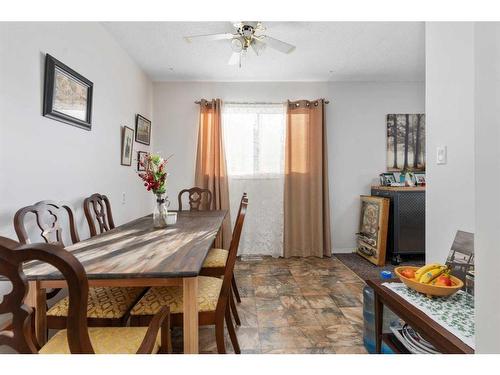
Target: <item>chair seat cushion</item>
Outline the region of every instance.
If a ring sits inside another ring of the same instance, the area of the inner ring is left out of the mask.
[[[90,339],[93,347],[96,354],[135,354],[140,346],[147,332],[148,327],[90,327],[88,330]],[[57,332],[39,351],[40,354],[70,354],[67,338],[67,330],[64,329]],[[157,353],[160,347],[161,337],[159,333],[152,353]]]
[[[208,268],[225,267],[228,257],[229,254],[228,250],[220,249],[216,248],[212,248],[208,253],[207,257],[206,257],[202,267],[204,268]]]
[[[96,288],[89,288],[87,316],[89,318],[121,319],[131,308],[144,290],[144,288],[124,287],[98,287]],[[47,311],[47,316],[55,316],[66,317],[68,313],[69,302],[69,298],[65,297],[59,301]]]
[[[171,314],[183,313],[183,290],[182,286],[169,286],[167,287],[152,287],[131,310],[131,315],[154,315],[164,306],[169,306]],[[211,277],[200,276],[198,279],[198,306],[199,312],[215,311],[220,292],[222,285],[222,279]]]

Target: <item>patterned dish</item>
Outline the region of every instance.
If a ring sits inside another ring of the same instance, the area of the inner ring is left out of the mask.
[[[440,296],[448,296],[453,294],[460,290],[464,286],[463,282],[459,279],[451,275],[451,279],[453,284],[454,285],[449,287],[445,286],[438,286],[430,284],[424,284],[419,282],[414,279],[410,279],[403,276],[400,272],[406,269],[412,269],[416,271],[419,267],[402,266],[395,268],[394,272],[404,284],[408,287],[426,295],[429,297]]]

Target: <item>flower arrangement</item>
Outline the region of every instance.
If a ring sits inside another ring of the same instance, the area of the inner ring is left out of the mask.
[[[166,179],[168,175],[166,171],[166,165],[170,157],[166,159],[157,154],[149,154],[145,159],[139,161],[139,166],[144,167],[144,172],[139,173],[139,177],[144,181],[144,185],[148,191],[152,191],[156,196],[156,203],[153,212],[153,224],[155,228],[163,228],[167,226],[167,222],[168,212],[166,203],[168,202],[165,197],[166,189]]]
[[[166,191],[166,179],[167,175],[166,169],[166,165],[170,157],[166,159],[157,154],[149,154],[144,161],[139,162],[140,165],[145,168],[145,172],[139,173],[139,177],[144,181],[144,185],[148,191],[152,191],[156,195],[160,194],[164,194]]]

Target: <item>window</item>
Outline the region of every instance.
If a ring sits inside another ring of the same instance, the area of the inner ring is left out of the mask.
[[[283,174],[284,162],[285,113],[283,104],[267,104],[263,105],[251,104],[224,104],[223,116],[224,139],[227,158],[228,175],[233,176],[253,176],[272,177]]]
[[[227,104],[223,106],[223,126],[225,150],[228,170],[230,207],[233,224],[237,214],[241,197],[244,191],[248,194],[250,200],[238,252],[242,256],[260,255],[283,256],[283,216],[284,168],[285,114],[285,106],[280,104],[259,105],[255,104]]]

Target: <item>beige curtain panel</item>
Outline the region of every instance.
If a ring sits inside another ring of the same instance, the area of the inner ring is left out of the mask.
[[[328,174],[324,101],[323,99],[315,101],[304,101],[288,102],[287,110],[285,152],[284,226],[284,257],[298,256],[303,257],[311,256],[322,257],[331,255],[331,240],[330,231]]]
[[[229,249],[231,238],[230,214],[228,181],[226,161],[223,142],[221,107],[222,103],[220,99],[215,99],[210,101],[204,100],[200,101],[199,127],[195,179],[195,186],[209,189],[213,195],[212,209],[218,210],[223,209],[228,211],[227,215],[223,223],[222,230],[217,237],[215,241],[215,247],[220,248]]]

